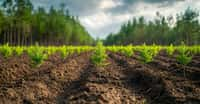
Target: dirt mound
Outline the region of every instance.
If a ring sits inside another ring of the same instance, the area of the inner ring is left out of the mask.
[[[5,81],[7,83],[2,83],[0,86],[0,103],[6,104],[9,103],[15,103],[17,102],[19,104],[23,103],[27,104],[31,103],[35,104],[36,103],[52,103],[52,104],[57,102],[57,97],[58,97],[60,93],[64,92],[64,87],[66,86],[72,81],[77,79],[83,70],[83,69],[87,64],[88,66],[89,58],[89,53],[85,53],[81,56],[71,56],[65,60],[60,59],[53,56],[48,60],[47,60],[39,67],[34,68],[30,65],[26,65],[30,67],[28,67],[23,70],[33,70],[28,73],[21,73],[20,69],[16,70],[16,73],[20,74],[24,74],[19,77],[12,79],[7,78]],[[20,64],[24,64],[22,61],[21,63],[17,63]],[[1,68],[5,70],[3,66]],[[15,75],[17,74],[12,74]]]
[[[120,54],[108,53],[107,65],[102,67],[98,67],[92,64],[90,58],[92,52],[87,52],[79,55],[74,55],[70,56],[66,59],[61,59],[58,54],[53,55],[39,67],[32,67],[29,58],[25,55],[18,57],[14,57],[7,59],[0,58],[0,103],[5,104],[56,104],[86,104],[90,103],[101,104],[145,104],[143,103],[152,104],[200,104],[200,96],[199,71],[199,67],[183,66],[179,64],[170,58],[165,58],[165,56],[158,56],[152,63],[144,64],[138,61],[137,57],[128,58]],[[183,67],[186,69],[186,76],[183,75]],[[199,60],[195,59],[193,60],[197,61]]]
[[[14,81],[18,79],[19,79],[26,74],[30,73],[32,71],[30,65],[31,67],[31,62],[28,57],[28,56],[24,54],[21,56],[17,56],[11,57],[7,59],[3,59],[3,57],[0,58],[1,61],[0,62],[1,63],[0,66],[0,84],[13,82]]]

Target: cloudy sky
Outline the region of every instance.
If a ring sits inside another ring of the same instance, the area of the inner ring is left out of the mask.
[[[79,16],[80,22],[81,20],[82,25],[84,25],[89,32],[94,38],[98,37],[100,38],[104,38],[110,33],[119,31],[121,24],[134,17],[144,16],[147,20],[151,20],[155,18],[157,10],[158,12],[159,10],[160,14],[168,16],[169,15],[175,15],[178,13],[182,12],[189,7],[200,10],[200,0],[31,0],[34,4],[36,6],[44,6],[48,8],[52,5],[58,8],[61,3],[65,3],[67,8],[69,9],[72,14]]]

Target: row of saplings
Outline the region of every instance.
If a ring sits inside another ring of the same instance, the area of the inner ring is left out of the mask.
[[[94,64],[98,66],[102,66],[107,64],[105,62],[107,57],[106,50],[108,50],[112,52],[118,52],[122,53],[128,57],[129,57],[133,56],[134,52],[132,51],[135,50],[139,51],[140,55],[139,56],[139,60],[144,63],[148,63],[154,60],[152,59],[158,54],[161,49],[160,47],[155,45],[151,46],[146,46],[145,44],[142,46],[137,47],[134,50],[133,48],[131,45],[129,46],[115,47],[117,46],[105,47],[103,46],[102,42],[99,41],[96,47],[71,47],[69,48],[64,46],[62,47],[47,47],[49,48],[43,47],[38,46],[40,45],[36,45],[33,47],[29,47],[25,49],[26,48],[20,47],[10,47],[7,45],[1,46],[0,49],[0,54],[4,56],[6,58],[13,55],[14,54],[18,56],[20,56],[25,50],[33,62],[33,65],[36,66],[40,66],[44,60],[48,58],[48,56],[49,56],[57,51],[59,51],[60,54],[63,59],[65,59],[68,55],[76,53],[80,54],[80,53],[93,50],[93,55],[92,53],[91,59]],[[177,61],[181,64],[186,65],[191,62],[192,58],[192,56],[191,51],[188,50],[184,44],[178,49],[178,54],[176,57]],[[175,50],[175,49],[172,44],[171,46],[167,47],[167,49],[166,50],[169,56],[169,57],[173,55]]]
[[[108,50],[112,52],[119,52],[123,54],[128,57],[130,57],[134,54],[133,49],[134,48],[130,45],[131,46],[121,47],[107,47],[109,48],[104,47],[102,43],[100,42],[98,42],[93,55],[92,58],[92,62],[98,66],[100,66],[105,65],[106,57],[107,59],[106,50]],[[150,47],[149,47],[144,44],[144,45],[136,49],[140,53],[139,57],[139,61],[140,59],[142,63],[148,63],[152,62],[154,57],[159,53],[160,49],[160,47],[155,45]],[[188,50],[184,44],[179,48],[178,52],[178,56],[177,54],[176,59],[180,64],[185,65],[186,65],[191,62],[192,58],[192,52]],[[171,46],[166,49],[168,50],[166,50],[169,57],[173,56],[173,55],[175,51],[175,47],[174,49],[173,45],[169,45]]]
[[[53,54],[58,53],[59,53],[60,57],[64,60],[66,57],[75,53],[77,54],[81,54],[83,52],[89,51],[93,49],[92,47],[88,46],[72,47],[74,46],[66,46],[56,47],[52,46],[46,47],[40,46],[37,44],[34,46],[25,47],[21,46],[13,47],[6,44],[7,45],[0,46],[0,55],[4,57],[6,59],[13,56],[20,56],[24,53],[26,53],[31,60],[32,62],[33,67],[38,67],[42,64],[44,60],[49,59],[47,58]]]
[[[141,49],[141,47],[140,47],[136,50],[138,50],[140,54],[139,56],[139,60],[144,64],[146,64],[152,62],[154,57],[157,55],[160,50],[160,48],[156,46],[148,47],[144,44]],[[98,42],[98,43],[92,56],[92,58],[91,58],[93,63],[98,66],[103,66],[107,65],[106,60],[107,56],[106,51],[106,49],[101,42]],[[189,64],[192,60],[192,56],[191,51],[188,50],[184,44],[183,43],[180,49],[179,47],[178,53],[179,53],[176,57],[177,62],[183,65],[184,71],[183,69],[184,75],[185,78],[186,76],[185,69],[185,65]],[[110,51],[113,52],[119,52],[123,53],[126,57],[130,57],[134,54],[133,49],[134,48],[131,45],[126,47],[120,47],[117,49],[116,47],[112,47],[106,48]],[[173,56],[173,55],[175,51],[175,47],[174,49],[173,45],[170,45],[166,50],[169,57]]]

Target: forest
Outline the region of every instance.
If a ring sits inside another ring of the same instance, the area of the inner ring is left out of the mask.
[[[31,45],[36,43],[36,42],[40,44],[41,45],[89,45],[93,44],[93,39],[86,30],[80,23],[77,16],[72,16],[66,8],[64,4],[60,4],[60,8],[56,9],[53,6],[48,10],[45,9],[47,8],[41,7],[34,9],[34,7],[30,0],[3,0],[3,1],[0,6],[0,44],[4,44],[9,43],[9,45],[22,45],[20,46],[27,45]]]
[[[145,20],[144,16],[139,18],[134,18],[121,26],[121,30],[117,33],[111,33],[104,41],[106,46],[107,45],[126,45],[131,44],[136,45],[140,45],[144,43],[148,44],[171,45],[169,44],[180,45],[183,41],[188,45],[196,45],[200,44],[200,30],[199,13],[200,12],[195,9],[193,9],[189,7],[182,13],[177,14],[177,16],[163,16],[158,12],[155,14],[157,15],[156,19],[149,21]]]
[[[4,44],[8,43],[15,46],[20,45],[32,45],[37,42],[41,45],[92,45],[95,43],[95,39],[89,33],[81,24],[77,16],[72,16],[66,8],[65,4],[60,4],[60,8],[55,8],[52,6],[48,11],[45,7],[40,7],[35,9],[33,5],[30,0],[4,0],[0,6],[0,44]],[[110,33],[104,41],[104,45],[126,45],[131,44],[136,45],[140,45],[144,43],[148,44],[171,45],[169,44],[180,45],[183,40],[187,45],[196,45],[200,44],[200,34],[199,11],[198,11],[189,7],[182,13],[180,13],[175,16],[164,16],[157,12],[156,15],[157,15],[156,19],[148,21],[143,17],[136,18],[136,17],[130,20],[122,25],[120,31],[117,33]]]

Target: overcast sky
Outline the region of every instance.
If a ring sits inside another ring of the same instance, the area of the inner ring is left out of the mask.
[[[82,24],[89,32],[94,38],[98,37],[100,38],[104,38],[110,33],[119,31],[121,24],[125,22],[134,17],[144,16],[147,20],[151,20],[155,18],[157,10],[158,12],[159,10],[160,14],[168,16],[169,15],[175,15],[178,13],[182,12],[189,7],[191,7],[195,9],[200,9],[200,0],[31,0],[34,4],[36,6],[44,6],[48,8],[52,5],[56,7],[58,7],[61,3],[65,3],[67,7],[70,11],[73,14],[79,16],[79,18]]]

